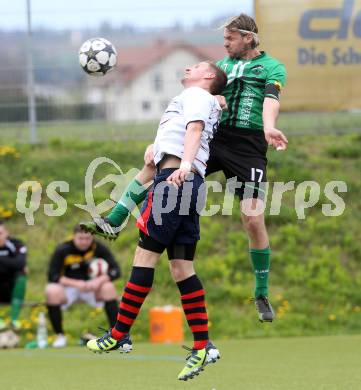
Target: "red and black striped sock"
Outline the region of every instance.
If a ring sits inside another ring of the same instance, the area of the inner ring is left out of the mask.
[[[188,324],[193,334],[194,340],[193,349],[204,349],[209,339],[208,336],[208,318],[205,301],[205,293],[202,284],[197,275],[193,275],[190,277],[177,283],[181,296],[181,300],[184,312],[186,316]]]
[[[117,340],[120,340],[125,334],[129,333],[131,327],[135,320],[146,297],[150,291],[153,283],[154,275],[154,268],[150,268],[133,266],[131,275],[129,280],[125,287],[120,304],[116,322],[112,330],[112,337]]]

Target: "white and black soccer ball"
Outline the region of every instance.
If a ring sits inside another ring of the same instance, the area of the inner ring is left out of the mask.
[[[116,64],[117,60],[117,53],[115,48],[112,43],[107,40],[103,38],[91,38],[82,44],[79,51],[79,62],[84,71],[90,75],[95,76],[103,76],[107,73],[113,69]]]
[[[100,276],[105,275],[108,273],[109,268],[109,264],[103,259],[99,258],[94,258],[90,263],[88,267],[88,275],[90,279],[93,279]]]
[[[11,330],[6,330],[8,331],[1,332],[0,335],[0,349],[14,348],[18,346],[20,338],[19,337],[15,332]]]

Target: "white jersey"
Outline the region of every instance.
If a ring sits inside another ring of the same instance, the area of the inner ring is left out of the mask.
[[[216,98],[207,91],[199,87],[190,87],[185,89],[182,93],[171,100],[160,121],[154,145],[154,160],[156,165],[161,161],[165,154],[170,154],[178,157],[182,160],[184,149],[184,142],[187,126],[190,122],[197,121],[204,121],[204,128],[202,132],[199,149],[192,165],[202,177],[204,177],[206,168],[206,163],[209,158],[209,143],[213,136],[218,124],[222,110]]]

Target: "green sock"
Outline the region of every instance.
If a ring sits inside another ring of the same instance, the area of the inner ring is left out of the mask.
[[[107,217],[107,218],[111,226],[121,226],[124,221],[136,206],[145,199],[149,188],[145,188],[138,180],[134,179],[129,184],[123,193],[121,198],[111,212]]]
[[[254,272],[256,285],[255,288],[255,296],[256,298],[261,295],[264,296],[268,296],[268,278],[270,267],[270,257],[271,251],[269,247],[263,249],[250,249],[250,254]]]
[[[15,284],[12,292],[11,305],[11,318],[12,322],[17,320],[24,300],[26,288],[27,276],[25,275],[18,275],[15,280]]]

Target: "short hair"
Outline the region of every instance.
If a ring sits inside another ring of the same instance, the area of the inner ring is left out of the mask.
[[[5,226],[5,224],[4,220],[0,220],[0,226]]]
[[[230,31],[238,31],[243,36],[249,33],[253,34],[253,40],[251,44],[252,49],[256,48],[259,44],[258,32],[258,28],[256,23],[254,19],[246,14],[242,13],[238,16],[233,17],[224,23],[221,27],[226,29]]]
[[[212,81],[210,88],[210,93],[213,95],[218,95],[222,93],[222,92],[225,88],[227,84],[227,76],[225,72],[219,67],[214,63],[210,61],[207,61],[207,62],[212,70],[215,73],[215,77]]]
[[[79,233],[86,233],[86,231],[79,225],[81,224],[78,224],[74,226],[73,231],[74,234]]]

